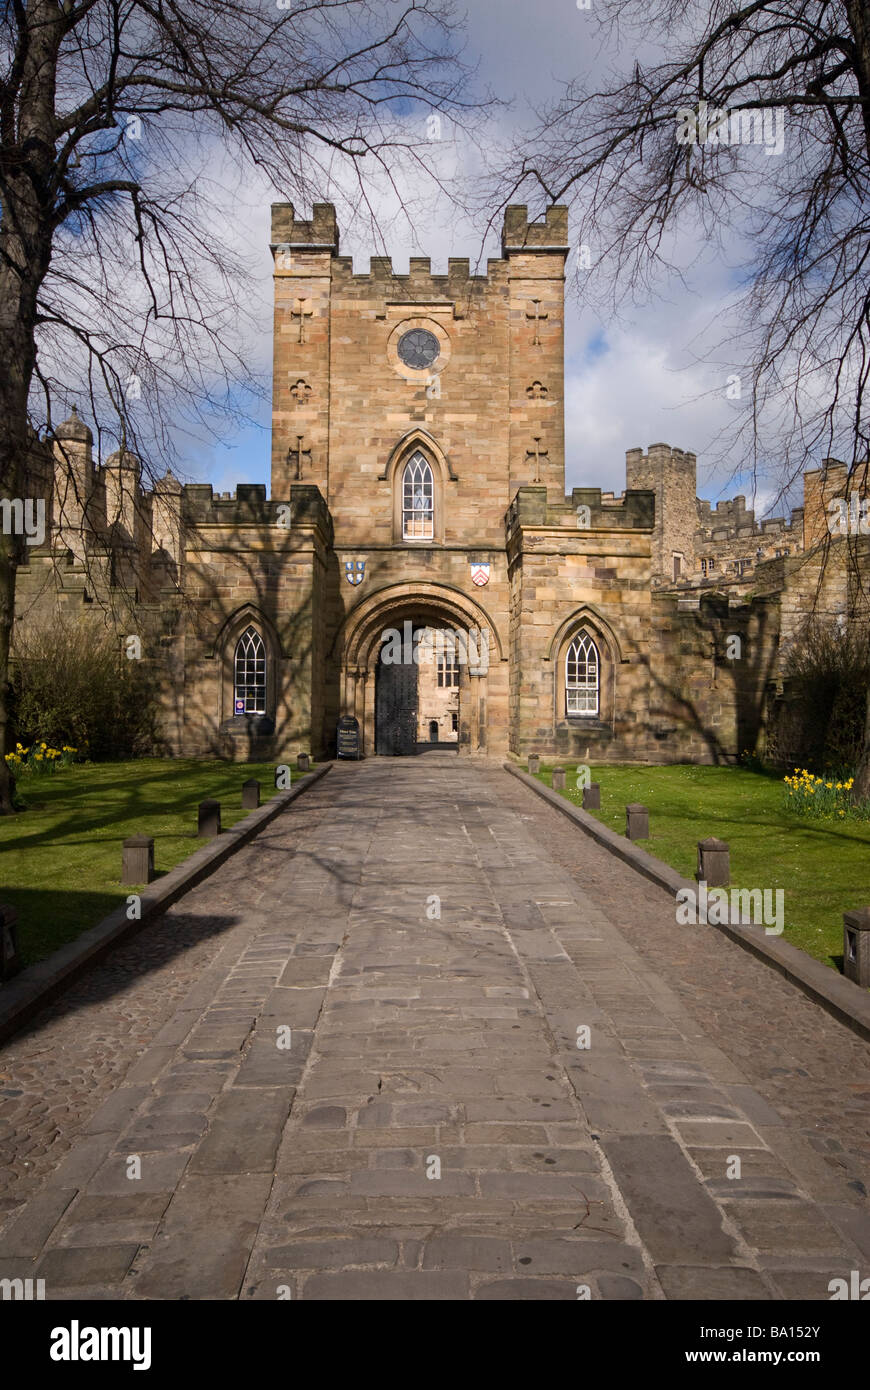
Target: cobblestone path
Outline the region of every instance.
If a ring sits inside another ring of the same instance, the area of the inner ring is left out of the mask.
[[[828,1298],[831,1278],[870,1274],[870,1049],[767,967],[711,928],[678,927],[668,896],[606,853],[500,768],[436,754],[339,766],[201,885],[0,1049],[0,1278],[45,1278],[47,1298],[216,1299],[548,1299]]]

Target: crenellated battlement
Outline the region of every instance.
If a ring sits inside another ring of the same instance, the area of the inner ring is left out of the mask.
[[[754,509],[746,507],[745,496],[739,495],[733,499],[721,500],[712,507],[708,500],[698,499],[699,532],[702,536],[715,541],[756,536],[762,537],[802,532],[803,522],[803,508],[793,508],[789,519],[782,517],[765,518],[757,522]]]
[[[293,203],[275,203],[271,209],[271,248],[274,254],[284,249],[323,250],[337,255],[339,244],[339,231],[334,205],[327,203],[314,203],[312,211],[312,218],[308,220],[297,219]]]
[[[505,210],[502,237],[503,257],[513,252],[525,252],[563,250],[567,252],[569,248],[568,233],[568,208],[563,205],[553,205],[547,208],[544,219],[529,223],[527,205],[510,205]]]
[[[740,524],[739,520],[746,515],[754,519],[754,513],[750,508],[747,513],[745,495],[739,495],[732,499],[720,500],[713,505],[706,499],[698,499],[699,518],[702,522],[709,519],[712,524]]]
[[[395,272],[390,255],[370,256],[368,271],[354,270],[353,257],[339,254],[339,231],[334,207],[330,204],[314,204],[311,220],[297,219],[292,203],[272,204],[271,248],[278,271],[297,265],[300,269],[312,268],[311,253],[327,254],[332,262],[332,275],[336,282],[350,288],[400,286],[414,300],[418,291],[450,298],[474,288],[503,283],[507,275],[510,256],[531,253],[555,253],[566,256],[569,249],[567,207],[557,206],[548,208],[542,220],[530,222],[525,204],[506,207],[502,233],[502,257],[488,259],[486,273],[471,275],[468,257],[448,257],[447,272],[433,272],[430,257],[410,257],[408,272]]]
[[[651,490],[628,490],[618,497],[595,488],[574,488],[563,503],[549,501],[545,487],[526,486],[519,489],[507,512],[505,520],[508,536],[522,528],[551,528],[570,529],[581,532],[614,530],[651,530],[655,521],[655,496]]]
[[[447,273],[432,272],[430,258],[410,258],[409,271],[404,273],[395,271],[390,256],[371,256],[368,271],[354,270],[353,257],[341,256],[333,262],[333,284],[337,289],[364,294],[379,290],[387,298],[409,301],[433,299],[453,300],[506,281],[507,262],[499,259],[488,259],[486,274],[471,275],[469,258],[449,258]]]
[[[325,502],[317,486],[295,483],[289,500],[268,499],[265,484],[239,483],[234,493],[214,493],[211,484],[186,484],[181,491],[181,520],[191,530],[209,527],[245,527],[258,526],[271,530],[278,527],[288,530],[298,527],[320,527],[326,536],[331,535],[331,522]]]

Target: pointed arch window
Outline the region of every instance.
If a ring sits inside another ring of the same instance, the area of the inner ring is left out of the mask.
[[[266,652],[263,638],[253,626],[248,626],[239,638],[235,648],[234,665],[234,713],[239,714],[266,714]]]
[[[582,630],[571,643],[566,656],[566,714],[592,716],[597,715],[599,711],[600,681],[600,662],[598,649],[589,634]]]
[[[402,535],[405,540],[431,540],[434,536],[434,482],[431,465],[420,451],[414,453],[405,466],[403,477],[402,518]]]

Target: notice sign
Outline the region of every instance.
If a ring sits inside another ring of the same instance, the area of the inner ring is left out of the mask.
[[[336,740],[336,758],[349,758],[360,759],[360,739],[359,722],[355,717],[344,716],[338,720]]]
[[[235,714],[245,714],[245,704],[244,699],[236,699],[234,703],[235,703]]]

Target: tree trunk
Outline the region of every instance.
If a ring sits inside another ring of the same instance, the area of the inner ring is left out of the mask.
[[[862,99],[862,112],[867,153],[870,157],[870,11],[866,0],[846,0],[846,10],[853,41],[853,55],[854,69],[860,95]]]
[[[866,0],[846,0],[846,10],[853,41],[854,70],[860,95],[863,99],[862,110],[866,152],[870,159],[870,11]],[[855,773],[852,794],[853,801],[870,799],[870,687],[868,685],[863,746]]]
[[[13,811],[14,779],[6,761],[10,746],[9,708],[11,689],[9,678],[9,663],[14,617],[16,575],[22,547],[22,537],[13,533],[10,526],[10,534],[4,534],[0,529],[0,816]],[[26,407],[19,402],[24,388],[20,371],[10,373],[0,392],[0,497],[23,500],[27,493],[30,470],[27,465],[27,430]],[[0,353],[5,335],[0,334]]]
[[[52,0],[30,0],[18,19],[27,29],[19,50],[21,61],[16,120],[8,106],[0,111],[0,169],[3,195],[0,210],[0,406],[0,498],[22,501],[34,484],[28,404],[36,357],[37,298],[49,266],[52,246],[54,207],[55,83],[57,55],[65,21],[65,11]],[[0,815],[12,811],[14,783],[5,760],[8,751],[9,661],[14,613],[16,569],[23,541],[9,526],[9,534],[0,534]]]
[[[0,497],[23,502],[28,496],[37,496],[38,460],[31,457],[31,435],[27,411],[27,401],[33,366],[33,337],[35,295],[22,295],[19,275],[0,274],[0,360],[10,365],[0,381]],[[13,811],[14,780],[5,761],[9,750],[9,663],[14,617],[16,574],[23,546],[23,536],[14,533],[10,523],[9,534],[0,533],[0,815]],[[34,283],[41,283],[42,275],[33,276]],[[10,509],[9,524],[14,513]]]
[[[10,744],[8,719],[10,686],[8,678],[9,656],[14,608],[16,562],[15,553],[15,537],[0,534],[0,814],[12,813],[15,786],[14,777],[5,759]]]

